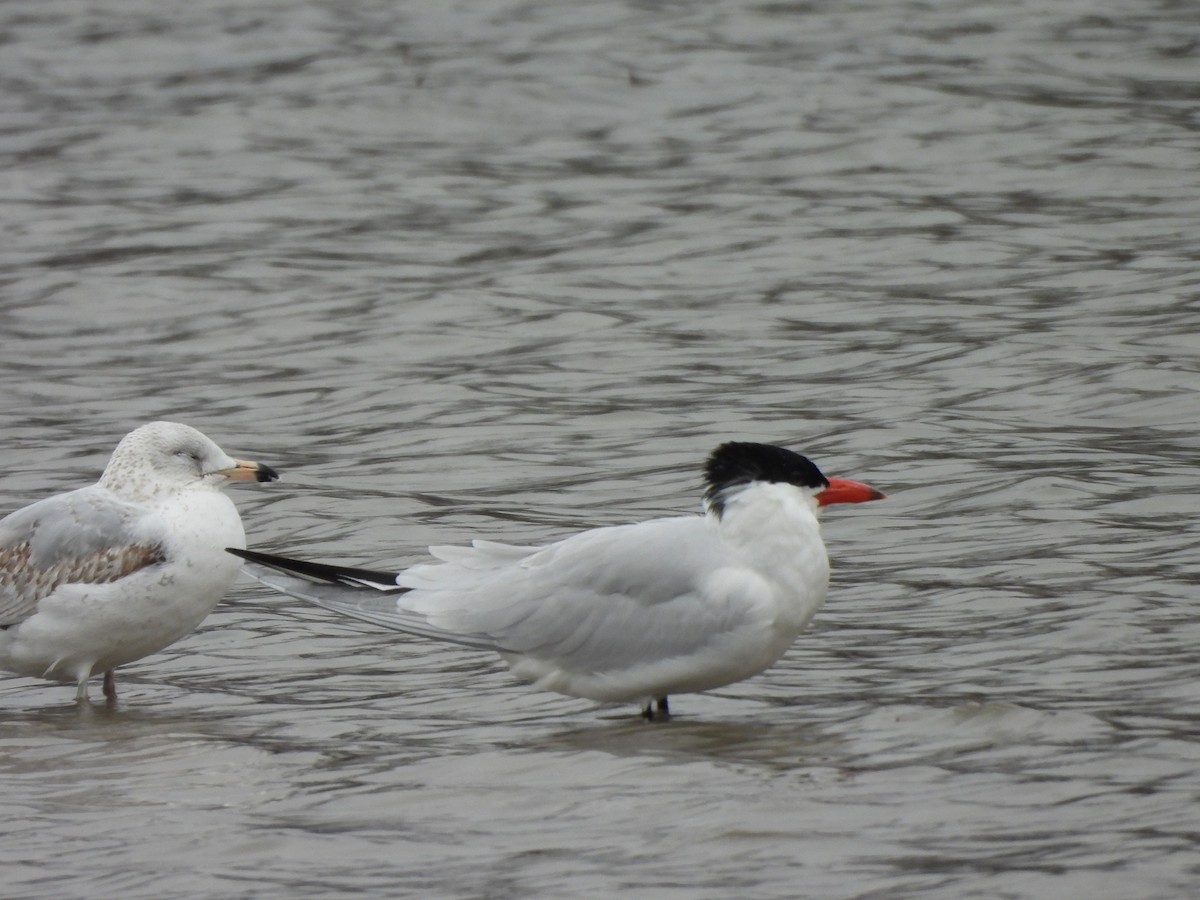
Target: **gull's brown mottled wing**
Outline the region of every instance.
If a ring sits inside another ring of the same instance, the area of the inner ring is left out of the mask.
[[[113,582],[164,560],[162,548],[145,539],[147,519],[153,513],[119,500],[95,486],[38,501],[0,520],[0,629],[22,622],[36,611],[39,602],[63,584],[78,583],[96,584]]]

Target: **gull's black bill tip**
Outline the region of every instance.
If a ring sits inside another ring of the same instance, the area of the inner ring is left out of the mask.
[[[272,467],[259,463],[256,469],[255,476],[257,481],[261,483],[275,481],[279,479],[279,475]]]

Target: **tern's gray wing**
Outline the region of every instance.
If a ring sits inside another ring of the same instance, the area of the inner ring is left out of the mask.
[[[397,574],[317,564],[251,551],[231,551],[250,562],[243,570],[267,586],[337,612],[400,631],[504,653],[526,654],[596,671],[653,659],[683,657],[741,627],[763,628],[760,598],[769,601],[769,590],[762,578],[726,552],[712,523],[696,515],[590,530],[543,548],[518,547],[478,541],[471,547],[431,547],[440,562],[416,566]]]
[[[590,671],[637,665],[653,659],[683,657],[745,625],[759,627],[757,598],[770,593],[762,579],[729,553],[711,520],[698,516],[681,516],[588,530],[530,553],[515,562],[489,545],[472,548],[434,548],[434,554],[445,562],[410,568],[398,576],[397,583],[412,590],[397,599],[397,621],[417,613],[442,630],[488,634],[501,652],[523,654]]]
[[[150,511],[115,498],[103,488],[93,486],[41,500],[0,519],[0,629],[19,623],[35,613],[39,602],[64,583],[108,583],[163,560],[163,550],[150,536]]]

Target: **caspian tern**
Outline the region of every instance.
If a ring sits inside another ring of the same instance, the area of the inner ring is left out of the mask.
[[[41,500],[0,519],[0,669],[31,676],[77,683],[77,700],[86,701],[89,676],[104,672],[103,690],[110,703],[116,699],[115,668],[158,651],[194,630],[226,593],[236,578],[239,564],[223,551],[229,545],[245,547],[242,523],[234,504],[219,489],[232,481],[272,481],[279,476],[268,466],[231,458],[206,436],[187,425],[156,421],[138,428],[120,441],[97,484]]]
[[[477,540],[469,547],[432,547],[429,552],[441,562],[418,565],[397,573],[328,565],[233,548],[230,552],[249,561],[245,571],[266,585],[334,611],[392,629],[500,653],[516,677],[543,689],[602,702],[639,701],[646,718],[668,713],[668,695],[717,688],[758,674],[780,658],[825,600],[830,566],[817,521],[818,506],[876,500],[885,495],[863,483],[827,477],[806,457],[777,446],[730,441],[715,449],[706,463],[705,515],[674,517],[588,530],[543,547],[517,546]]]

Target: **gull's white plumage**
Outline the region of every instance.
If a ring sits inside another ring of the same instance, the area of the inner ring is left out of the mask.
[[[430,552],[441,562],[418,565],[396,574],[311,564],[249,551],[236,554],[251,561],[246,570],[267,585],[342,613],[399,630],[499,652],[517,677],[544,689],[600,701],[640,701],[645,707],[672,694],[708,690],[752,676],[778,660],[825,600],[829,566],[817,519],[819,499],[829,483],[807,459],[766,445],[728,444],[716,452],[753,454],[756,447],[780,456],[780,471],[716,472],[710,462],[707,515],[675,517],[585,531],[544,547],[519,547],[476,540],[471,547],[433,547]],[[835,480],[864,490],[849,503],[883,496],[862,484]]]
[[[244,532],[236,507],[219,489],[232,480],[271,480],[278,476],[268,467],[233,459],[199,431],[178,423],[156,422],[137,428],[119,443],[98,483],[36,502],[0,519],[0,670],[78,683],[77,698],[86,699],[88,677],[104,671],[106,696],[115,697],[114,668],[156,652],[194,630],[231,587],[238,567],[223,550],[228,546],[244,547]]]

